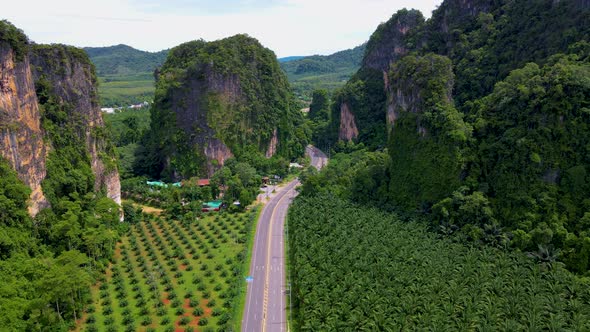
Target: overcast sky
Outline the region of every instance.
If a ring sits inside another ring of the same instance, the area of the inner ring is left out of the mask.
[[[80,0],[7,0],[1,7],[1,18],[9,20],[27,34],[30,39],[38,43],[61,43],[79,46],[103,46],[126,44],[142,50],[157,51],[175,46],[183,42],[197,39],[214,40],[240,33],[246,33],[256,38],[265,46],[273,50],[280,57],[295,55],[327,54],[356,46],[367,40],[378,24],[387,20],[400,8],[414,8],[420,10],[426,17],[430,17],[432,11],[443,0],[225,0],[98,0],[94,1]]]

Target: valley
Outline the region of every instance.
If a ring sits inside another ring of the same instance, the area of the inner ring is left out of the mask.
[[[352,48],[329,55],[293,56],[277,59],[276,40],[264,32],[258,40],[247,25],[242,33],[206,39],[212,29],[173,33],[177,45],[158,52],[144,52],[126,45],[79,48],[71,45],[37,43],[9,21],[0,21],[0,331],[17,331],[455,331],[590,331],[590,3],[586,0],[539,1],[441,0],[430,16],[415,9],[390,8],[391,15]],[[110,22],[146,28],[167,16],[138,10],[136,18]],[[218,19],[255,14],[235,7],[236,13],[214,12]],[[151,29],[154,45],[174,23]],[[281,8],[294,15],[296,9],[261,5],[260,15]]]

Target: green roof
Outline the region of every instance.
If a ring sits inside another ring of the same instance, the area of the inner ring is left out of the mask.
[[[218,200],[214,201],[212,201],[204,203],[203,205],[210,208],[218,208],[222,205],[222,201]]]
[[[146,183],[151,186],[166,187],[167,187],[167,184],[163,183],[165,182],[157,181],[147,181]]]
[[[168,186],[169,185],[165,183],[160,181],[146,181],[147,185],[154,186],[162,187],[167,188]],[[181,182],[176,182],[171,185],[177,187],[182,187]]]

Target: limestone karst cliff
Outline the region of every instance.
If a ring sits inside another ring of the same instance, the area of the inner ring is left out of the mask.
[[[588,37],[590,30],[588,26],[588,0],[536,1],[474,0],[445,0],[433,13],[431,19],[425,20],[420,12],[413,10],[400,10],[378,27],[369,40],[361,68],[349,81],[345,87],[335,94],[332,112],[333,125],[332,140],[353,140],[375,148],[383,147],[387,138],[387,117],[389,105],[387,99],[386,92],[390,83],[387,72],[406,55],[432,53],[447,56],[451,61],[455,78],[452,96],[460,110],[464,111],[466,101],[477,99],[491,93],[496,82],[503,79],[513,70],[521,67],[530,62],[544,63],[553,54],[567,52],[569,47],[577,41]],[[348,123],[352,120],[358,130],[358,134],[348,130],[351,126],[341,125],[340,116],[343,103],[347,105],[350,112],[344,120]]]
[[[119,174],[116,165],[114,148],[107,138],[98,98],[97,83],[93,67],[85,53],[81,50],[76,48],[62,45],[33,45],[30,55],[33,77],[36,83],[44,81],[47,89],[46,93],[54,97],[53,104],[62,105],[69,122],[76,122],[75,133],[84,144],[90,156],[90,163],[94,178],[94,191],[104,190],[107,196],[119,204],[121,203]],[[41,89],[38,83],[37,90]],[[39,100],[43,104],[44,100]]]
[[[41,183],[46,174],[46,158],[48,149],[44,140],[40,120],[40,112],[34,85],[29,58],[24,56],[19,62],[13,49],[9,43],[0,42],[0,153],[12,166],[18,173],[20,179],[32,189],[31,202],[29,209],[31,214],[35,214],[44,207],[48,206],[48,202],[41,189]]]
[[[177,179],[195,175],[210,176],[230,157],[238,157],[242,151],[257,151],[268,158],[277,155],[288,157],[303,151],[303,142],[290,144],[294,141],[295,125],[303,117],[293,104],[293,99],[286,76],[281,70],[273,52],[265,48],[255,39],[244,34],[212,42],[196,41],[186,43],[172,49],[165,63],[157,73],[156,92],[148,144],[149,156],[143,160],[144,164],[153,163],[147,171],[151,176]]]
[[[120,204],[120,184],[113,149],[107,138],[97,99],[97,84],[94,74],[94,69],[83,50],[61,45],[38,45],[30,43],[24,34],[7,22],[1,22],[0,43],[0,155],[9,161],[10,165],[16,170],[20,179],[32,189],[29,211],[33,216],[41,209],[48,206],[55,193],[48,180],[57,176],[47,170],[58,162],[51,162],[52,155],[55,161],[60,159],[59,153],[68,149],[75,149],[76,158],[87,165],[92,172],[89,180],[92,184],[91,190],[104,191],[107,196]],[[66,172],[59,176],[76,177]],[[48,189],[51,195],[47,196]]]

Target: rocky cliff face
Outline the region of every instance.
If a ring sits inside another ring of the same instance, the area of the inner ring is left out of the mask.
[[[8,160],[13,168],[17,171],[19,178],[32,189],[31,200],[29,211],[33,216],[41,209],[49,205],[41,189],[41,183],[46,174],[45,162],[46,160],[47,148],[43,139],[43,132],[40,125],[40,113],[28,56],[19,62],[15,57],[15,53],[9,44],[0,42],[0,155]]]
[[[278,131],[276,128],[273,132],[273,134],[271,140],[270,140],[268,148],[265,154],[265,155],[267,158],[271,158],[273,156],[277,153],[278,141]]]
[[[359,132],[356,126],[355,118],[346,102],[343,102],[340,107],[340,122],[339,135],[339,139],[345,141],[350,141],[358,137]]]
[[[456,81],[452,95],[460,111],[467,112],[466,102],[481,98],[491,92],[496,82],[506,77],[512,70],[520,68],[529,62],[544,63],[554,54],[569,52],[568,48],[581,40],[587,40],[590,30],[588,18],[589,0],[528,1],[487,0],[445,0],[433,13],[432,17],[425,21],[419,12],[412,10],[400,10],[387,22],[380,25],[369,40],[362,66],[336,98],[337,104],[333,109],[334,128],[344,128],[338,116],[343,103],[347,103],[350,111],[354,116],[359,133],[356,140],[372,147],[382,147],[387,135],[376,131],[385,130],[384,123],[395,119],[391,103],[395,94],[386,96],[389,85],[387,74],[395,64],[406,56],[414,54],[421,55],[432,53],[446,56],[451,60]],[[338,132],[331,139],[346,137],[346,133]],[[395,100],[403,105],[404,94]],[[388,97],[390,102],[381,102]]]
[[[387,97],[387,122],[390,129],[394,128],[396,120],[403,116],[403,113],[408,113],[421,114],[427,111],[431,111],[437,105],[453,105],[452,94],[454,83],[454,76],[450,59],[445,57],[432,54],[429,54],[421,57],[408,57],[397,63],[393,67],[389,76],[386,80]],[[418,125],[417,132],[425,132],[425,130]]]
[[[104,190],[107,196],[121,205],[120,182],[113,147],[107,139],[104,130],[104,124],[98,101],[97,83],[93,67],[84,52],[78,49],[61,45],[34,45],[30,57],[32,67],[33,77],[36,82],[42,79],[46,80],[52,88],[51,93],[57,98],[56,103],[69,106],[65,108],[69,120],[77,123],[77,134],[85,142],[90,158],[91,167],[95,177],[94,191]]]
[[[240,102],[242,95],[239,78],[235,75],[223,75],[209,66],[204,67],[201,75],[190,76],[184,83],[184,88],[171,91],[170,103],[175,111],[176,128],[180,128],[186,136],[190,145],[199,148],[198,153],[203,155],[206,160],[206,172],[209,177],[215,170],[224,165],[225,160],[233,156],[232,152],[220,137],[216,135],[216,131],[210,123],[214,122],[224,129],[229,125],[230,116],[218,117],[207,112],[211,102],[220,105],[227,105],[228,108]],[[178,78],[168,75],[162,77],[163,81],[167,79],[174,80]]]
[[[196,41],[183,44],[171,50],[166,62],[157,74],[155,106],[152,111],[152,126],[149,134],[152,145],[152,154],[157,155],[160,162],[159,169],[150,175],[157,177],[180,178],[197,175],[201,176],[212,175],[226,160],[247,147],[254,147],[267,159],[285,150],[290,118],[290,106],[291,96],[287,80],[279,65],[273,52],[263,47],[253,38],[241,35],[213,42]]]
[[[344,93],[339,97],[340,101],[335,107],[335,119],[340,119],[338,134],[338,139],[347,141],[354,140],[363,140],[370,146],[382,146],[385,142],[385,104],[380,102],[385,100],[385,93],[388,82],[387,78],[390,65],[402,58],[415,48],[419,36],[415,33],[424,23],[424,17],[418,10],[404,10],[397,11],[387,22],[380,25],[372,35],[367,45],[361,68],[344,89]],[[366,106],[370,103],[370,107]]]
[[[391,63],[396,61],[407,54],[408,52],[416,47],[415,42],[412,36],[411,32],[425,22],[424,18],[420,11],[414,10],[400,10],[389,20],[385,23],[381,24],[373,34],[368,42],[365,55],[362,62],[362,68],[368,68],[377,70],[387,72]]]
[[[120,183],[112,148],[107,139],[97,99],[96,81],[93,68],[84,52],[79,49],[57,45],[48,46],[27,44],[24,34],[5,22],[1,22],[3,31],[9,31],[20,38],[21,43],[14,43],[15,37],[4,40],[0,39],[0,155],[6,159],[17,172],[20,179],[32,188],[29,212],[34,216],[40,209],[50,206],[42,188],[42,182],[47,176],[47,160],[49,152],[57,148],[43,127],[44,111],[40,106],[48,96],[39,94],[39,84],[42,80],[46,85],[52,87],[52,101],[66,112],[64,120],[76,124],[76,133],[86,145],[84,150],[89,154],[90,163],[95,179],[95,191],[104,190],[108,196],[120,204]]]

